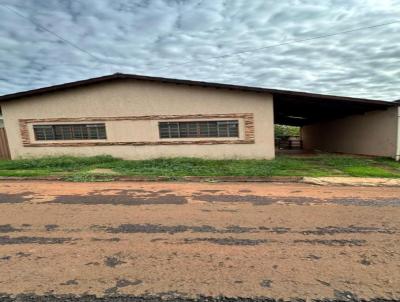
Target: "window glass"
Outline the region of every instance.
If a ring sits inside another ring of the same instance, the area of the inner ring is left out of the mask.
[[[229,120],[225,121],[204,121],[182,122],[159,122],[159,128],[160,138],[185,138],[208,137],[239,137],[238,120]]]
[[[33,128],[36,141],[37,140],[76,140],[99,139],[106,139],[106,135],[105,124],[69,124],[65,125],[34,125]]]

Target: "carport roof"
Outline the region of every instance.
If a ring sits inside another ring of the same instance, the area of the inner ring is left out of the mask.
[[[384,110],[391,107],[400,105],[396,102],[389,102],[380,100],[346,97],[285,90],[246,86],[226,84],[178,79],[157,77],[130,74],[116,73],[114,74],[93,78],[36,89],[4,95],[0,97],[0,102],[13,100],[25,97],[43,94],[66,89],[121,79],[127,79],[149,81],[182,85],[206,87],[263,93],[268,93],[274,95],[274,113],[275,123],[294,125],[301,125],[310,124],[324,120],[338,118],[354,114],[362,114],[369,111],[376,110]]]

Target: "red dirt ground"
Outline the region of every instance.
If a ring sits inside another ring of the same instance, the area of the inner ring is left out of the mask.
[[[239,183],[145,183],[122,182],[102,183],[77,183],[26,181],[20,182],[2,181],[0,187],[0,292],[9,294],[32,293],[40,295],[50,294],[140,295],[174,293],[184,296],[206,295],[211,296],[321,299],[325,298],[334,299],[345,293],[364,299],[381,298],[400,300],[400,188],[332,187],[301,184]]]

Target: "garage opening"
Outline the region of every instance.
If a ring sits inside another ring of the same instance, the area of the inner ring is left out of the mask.
[[[399,126],[398,117],[398,103],[375,100],[323,95],[288,91],[274,91],[273,95],[274,99],[274,112],[276,153],[297,153],[293,151],[305,153],[312,153],[316,151],[351,154],[379,156],[396,158],[398,146],[398,131]]]
[[[278,124],[274,124],[275,147],[277,153],[299,153],[303,149],[301,137],[301,128],[298,126],[294,126]]]

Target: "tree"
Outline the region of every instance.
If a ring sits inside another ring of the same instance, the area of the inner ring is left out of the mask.
[[[275,137],[290,136],[299,136],[300,134],[300,127],[283,125],[275,124]]]

